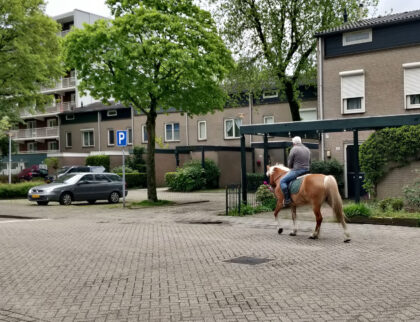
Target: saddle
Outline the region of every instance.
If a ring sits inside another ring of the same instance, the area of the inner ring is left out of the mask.
[[[304,178],[304,177],[308,175],[309,174],[305,174],[298,177],[294,180],[290,182],[288,187],[290,194],[297,194],[299,191]]]

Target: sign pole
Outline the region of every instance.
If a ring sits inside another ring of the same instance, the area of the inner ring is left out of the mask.
[[[123,208],[125,208],[125,151],[123,146],[122,153],[122,163],[123,179]]]
[[[9,133],[9,164],[8,179],[8,183],[11,184],[11,180],[12,164],[12,157],[11,152],[12,154],[12,147],[11,149],[12,143],[12,135],[13,134]]]

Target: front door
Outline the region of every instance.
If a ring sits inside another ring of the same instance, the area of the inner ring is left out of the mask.
[[[346,147],[346,151],[347,181],[347,190],[348,194],[347,197],[350,198],[354,198],[355,194],[355,169],[354,163],[355,159],[354,154],[354,145],[349,145]],[[367,194],[366,190],[362,187],[364,179],[364,174],[363,172],[359,172],[360,193],[360,197],[361,197]]]

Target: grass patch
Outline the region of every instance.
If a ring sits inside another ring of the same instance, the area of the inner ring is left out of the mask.
[[[129,208],[138,208],[155,207],[166,206],[175,204],[175,202],[166,200],[159,200],[156,202],[151,201],[147,200],[142,200],[144,201],[137,202],[133,202],[128,205]]]
[[[374,212],[371,217],[376,218],[400,218],[419,219],[420,221],[420,212],[409,212],[405,211],[391,212],[386,212],[374,211]]]

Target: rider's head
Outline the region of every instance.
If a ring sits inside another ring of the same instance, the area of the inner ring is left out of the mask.
[[[294,145],[299,144],[303,143],[302,142],[300,137],[298,136],[294,136],[296,137],[293,137],[292,141]]]

